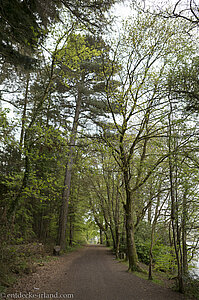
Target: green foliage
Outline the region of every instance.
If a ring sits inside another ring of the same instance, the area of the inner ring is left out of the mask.
[[[148,265],[149,263],[149,258],[150,240],[150,236],[151,226],[146,222],[141,222],[136,232],[135,239],[136,247],[139,260],[144,263]]]
[[[161,244],[156,244],[153,249],[154,261],[154,269],[157,270],[173,274],[176,272],[176,261],[174,253],[174,249],[169,246],[168,246]]]
[[[87,65],[86,66],[86,62],[88,63],[92,61],[92,59],[96,59],[101,55],[101,51],[97,49],[96,49],[95,45],[90,44],[86,36],[84,36],[80,34],[73,34],[68,39],[66,47],[62,48],[56,55],[56,59],[59,61],[61,60],[63,64],[63,66],[70,70],[70,71],[77,72],[86,69],[85,67],[89,68],[89,64]]]
[[[30,2],[13,0],[9,1],[5,0],[6,1],[1,1],[0,12],[1,17],[0,28],[1,35],[0,36],[0,50],[1,56],[11,63],[15,65],[24,65],[26,69],[31,67],[30,66],[35,60],[30,56],[23,53],[25,52],[27,53],[33,50],[38,44],[39,38],[41,38],[44,33],[44,29],[47,24],[50,20],[49,18],[50,16],[55,18],[56,14],[55,12],[56,8],[50,0],[46,4],[44,0],[41,5],[40,1],[35,0]],[[16,50],[15,45],[20,45],[24,51]],[[40,19],[40,22],[37,20]]]
[[[175,258],[174,251],[170,246],[162,245],[164,244],[157,243],[153,248],[153,260],[154,270],[159,271],[165,272],[168,274],[174,274],[176,271],[176,262]],[[146,242],[136,241],[136,247],[139,260],[144,263],[148,265],[150,260],[149,259],[150,241]]]
[[[185,288],[185,294],[189,296],[189,297],[193,297],[193,299],[199,299],[199,278],[197,277],[191,277],[187,276],[184,280]]]
[[[187,113],[192,112],[198,114],[199,109],[198,104],[199,94],[198,79],[199,61],[199,57],[195,54],[193,58],[192,56],[191,62],[187,63],[187,62],[182,60],[182,61],[175,69],[170,71],[170,73],[168,77],[168,84],[173,94],[177,99],[181,100],[184,106]]]
[[[149,256],[150,242],[148,241],[149,242],[136,241],[136,248],[138,256],[139,261],[140,261],[148,265],[149,263]]]
[[[53,22],[58,22],[62,16],[60,8],[63,7],[71,14],[74,20],[77,19],[79,22],[92,28],[107,23],[105,13],[115,1],[113,0],[109,1],[105,0],[99,2],[93,1],[89,2],[89,4],[85,1],[81,2],[77,1],[65,1],[55,0],[57,1],[47,0],[22,1],[14,0],[2,0],[0,7],[0,54],[6,61],[16,66],[20,65],[25,67],[25,69],[30,69],[36,61],[32,54],[36,51],[38,46],[42,43],[48,32],[49,26]]]
[[[155,239],[152,251],[153,255],[153,269],[157,271],[162,271],[168,273],[174,274],[176,271],[176,261],[174,251],[174,249],[169,246],[168,247],[169,243],[168,236],[166,240],[165,238],[166,234],[164,226],[162,228],[162,224],[158,224],[155,234]],[[149,256],[151,242],[150,238],[151,226],[146,222],[141,222],[135,236],[136,247],[139,260],[144,263],[148,265],[150,261]]]
[[[199,164],[198,151],[198,124],[191,117],[181,118],[181,103],[176,104],[176,99],[191,101],[197,111],[198,83],[198,58],[192,42],[188,43],[186,27],[174,20],[161,19],[157,16],[137,12],[125,23],[124,30],[117,42],[111,40],[109,44],[96,34],[94,36],[83,28],[83,34],[79,34],[81,26],[67,22],[75,31],[56,32],[56,25],[53,29],[56,37],[52,44],[57,46],[41,62],[41,69],[31,74],[23,74],[20,79],[6,74],[6,63],[1,70],[5,85],[1,94],[18,108],[18,122],[12,121],[8,110],[0,109],[0,190],[0,238],[2,262],[16,273],[29,272],[29,252],[23,249],[18,253],[16,248],[37,240],[52,245],[56,244],[65,168],[70,150],[73,150],[73,166],[67,220],[67,251],[100,235],[99,228],[104,244],[106,240],[118,251],[127,252],[126,224],[134,224],[135,242],[139,260],[148,265],[151,240],[154,228],[153,251],[153,270],[176,274],[176,253],[169,245],[174,243],[171,222],[174,220],[179,239],[177,246],[182,243],[182,232],[187,242],[191,236],[195,242],[198,238],[198,168]],[[50,21],[48,12],[55,13],[58,1],[10,1],[5,0],[1,8],[6,6],[5,19],[0,19],[0,51],[2,56],[9,52],[8,61],[17,65],[21,63],[23,58],[27,53],[27,67],[30,66],[31,51],[35,49],[46,33],[45,28]],[[70,1],[61,1],[74,17],[84,24],[92,25],[95,15],[102,15],[113,1]],[[76,124],[75,138],[71,140],[71,131],[79,96],[82,101]],[[11,89],[7,98],[7,86],[13,88],[18,81],[19,91],[15,92]],[[195,284],[185,278],[187,289],[194,289]],[[174,194],[175,218],[173,219],[172,194]],[[132,216],[132,222],[126,223],[127,216]],[[48,8],[45,16],[41,15],[44,8]],[[8,273],[3,266],[0,278],[3,272]],[[13,8],[18,4],[15,15]],[[25,38],[26,23],[28,26]],[[96,25],[101,23],[98,18]]]
[[[0,291],[2,288],[2,292],[6,288],[12,285],[16,280],[18,275],[30,274],[36,271],[36,266],[40,262],[44,263],[42,262],[49,258],[45,256],[45,252],[44,248],[42,244],[37,242],[26,244],[28,243],[21,243],[24,242],[20,239],[18,239],[19,244],[9,245],[4,244],[3,246],[1,245],[0,276]]]
[[[98,227],[93,220],[89,220],[85,223],[84,236],[85,234],[85,239],[87,243],[91,243],[91,242],[95,237],[99,238],[99,229]]]

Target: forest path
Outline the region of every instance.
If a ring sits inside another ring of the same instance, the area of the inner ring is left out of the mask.
[[[87,246],[74,252],[61,257],[58,261],[51,262],[38,274],[35,273],[30,283],[23,287],[23,293],[27,292],[45,294],[46,299],[50,293],[56,296],[49,299],[66,299],[87,300],[160,300],[185,299],[182,295],[157,285],[152,282],[137,277],[133,274],[127,272],[127,267],[123,264],[115,260],[109,249],[103,246],[91,246]],[[19,287],[14,290],[19,292]],[[40,295],[40,299],[45,297]]]

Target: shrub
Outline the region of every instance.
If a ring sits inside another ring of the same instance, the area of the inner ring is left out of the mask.
[[[149,263],[149,256],[150,242],[146,241],[148,242],[143,242],[138,240],[136,243],[136,247],[138,256],[138,259],[142,262],[148,265]]]
[[[168,246],[161,244],[155,244],[153,248],[153,254],[155,270],[157,270],[169,273],[174,273],[176,270],[176,263],[175,258],[173,254],[174,253],[173,249],[169,246]]]

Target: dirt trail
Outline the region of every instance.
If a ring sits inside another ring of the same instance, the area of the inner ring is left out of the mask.
[[[131,273],[128,273],[125,265],[116,261],[110,251],[106,247],[100,246],[87,246],[82,249],[62,257],[58,261],[54,261],[41,268],[39,272],[32,275],[24,282],[22,281],[19,285],[15,287],[15,292],[28,293],[27,298],[42,299],[40,298],[61,299],[92,300],[172,300],[185,299],[182,295],[143,279],[137,277]],[[54,293],[54,297],[48,295]]]

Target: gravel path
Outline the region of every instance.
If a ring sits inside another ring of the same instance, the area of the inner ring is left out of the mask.
[[[59,260],[48,263],[46,266],[42,267],[40,271],[26,278],[26,282],[21,281],[14,289],[19,294],[20,292],[24,294],[27,293],[27,298],[67,299],[84,300],[174,300],[185,299],[182,295],[157,285],[151,282],[137,277],[131,273],[126,272],[127,267],[123,264],[116,261],[110,251],[105,246],[86,246],[86,247],[62,257]]]

